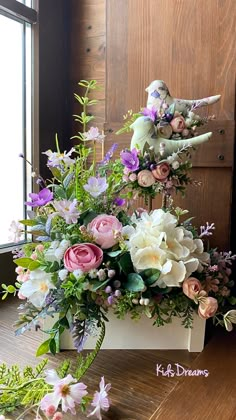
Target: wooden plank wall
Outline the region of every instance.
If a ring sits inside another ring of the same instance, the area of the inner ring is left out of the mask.
[[[146,104],[146,94],[145,89],[153,79],[164,79],[174,97],[197,98],[220,93],[222,97],[220,102],[209,108],[209,113],[216,115],[217,120],[209,125],[209,131],[213,131],[213,137],[208,144],[201,147],[194,157],[193,178],[202,182],[201,188],[189,187],[186,199],[178,198],[175,204],[190,210],[190,214],[196,216],[196,224],[203,224],[207,221],[217,223],[212,245],[218,245],[222,248],[229,247],[233,156],[234,138],[235,80],[233,76],[235,67],[235,48],[234,25],[236,13],[236,2],[232,0],[167,0],[107,0],[72,0],[71,43],[72,49],[71,72],[71,82],[72,92],[76,91],[76,82],[81,78],[97,78],[104,89],[99,94],[102,103],[95,110],[100,123],[104,119],[107,136],[106,141],[106,148],[118,140],[120,146],[118,152],[129,145],[131,135],[117,137],[114,133],[122,123],[123,115],[129,108],[137,111]],[[160,200],[156,199],[153,206],[160,206]],[[78,109],[78,105],[74,103],[74,110]],[[223,161],[218,157],[224,155]]]

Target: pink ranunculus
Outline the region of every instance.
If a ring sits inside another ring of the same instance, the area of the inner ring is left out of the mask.
[[[173,118],[170,123],[170,124],[172,128],[173,132],[177,133],[181,133],[186,127],[185,121],[183,117],[182,116],[178,116],[178,117]]]
[[[64,255],[64,265],[66,269],[70,272],[72,272],[79,269],[84,272],[87,272],[91,270],[100,266],[102,262],[103,258],[103,251],[99,247],[94,244],[88,243],[81,244],[76,244],[72,246],[67,249]]]
[[[198,314],[202,319],[206,319],[214,316],[218,308],[218,303],[216,299],[212,297],[204,297],[200,302],[198,310]]]
[[[163,163],[159,163],[156,168],[152,170],[152,175],[153,173],[154,178],[160,181],[161,181],[165,180],[168,176],[170,172],[170,165],[166,162],[161,162]]]
[[[193,277],[189,277],[188,279],[184,280],[183,285],[182,283],[183,292],[186,296],[193,300],[198,292],[202,289],[202,286],[199,280]]]
[[[138,184],[143,187],[148,187],[152,186],[155,182],[155,179],[151,171],[147,170],[143,170],[138,173]]]
[[[120,233],[122,229],[122,225],[116,217],[111,215],[102,214],[94,218],[87,226],[88,232],[92,234],[96,243],[101,246],[102,249],[107,249],[115,245],[118,241],[117,236],[116,238],[117,233]]]

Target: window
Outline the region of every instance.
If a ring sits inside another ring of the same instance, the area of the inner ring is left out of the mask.
[[[36,19],[37,15],[35,10],[30,8],[32,1],[26,0],[20,2],[15,0],[0,0],[0,56],[1,60],[0,73],[0,139],[1,143],[0,166],[1,192],[0,235],[0,246],[3,250],[6,246],[10,246],[12,241],[9,237],[9,229],[10,225],[13,220],[25,218],[26,209],[24,203],[31,188],[31,171],[24,159],[20,158],[18,154],[23,154],[29,161],[33,161],[32,152],[33,148],[32,121],[32,113],[33,105],[31,101],[32,95],[33,66],[32,65],[32,24]]]

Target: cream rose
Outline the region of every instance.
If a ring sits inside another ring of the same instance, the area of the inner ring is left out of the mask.
[[[183,289],[183,293],[188,297],[193,300],[194,300],[196,295],[202,288],[202,286],[199,280],[193,277],[189,277],[188,279],[184,280],[182,287]]]
[[[148,187],[152,186],[155,182],[155,179],[151,171],[147,170],[143,170],[138,173],[138,184],[143,187]]]

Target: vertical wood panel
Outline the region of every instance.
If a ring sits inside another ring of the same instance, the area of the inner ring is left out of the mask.
[[[233,121],[230,129],[227,120],[234,120],[235,98],[235,40],[234,29],[236,13],[236,2],[232,0],[177,0],[146,0],[109,0],[107,10],[107,70],[106,74],[108,91],[107,98],[107,127],[113,128],[122,123],[124,113],[129,109],[136,111],[146,104],[147,97],[145,89],[153,79],[164,79],[174,97],[197,99],[208,95],[222,94],[221,101],[209,108],[209,113],[216,115],[217,121],[212,123],[211,130],[217,134],[211,140],[211,144],[203,145],[194,161],[198,168],[193,170],[193,177],[203,182],[199,189],[188,188],[186,199],[176,199],[175,204],[189,209],[191,214],[196,216],[195,220],[196,224],[202,224],[206,221],[216,222],[215,236],[211,241],[212,245],[218,244],[220,248],[229,247],[232,170],[232,160],[234,140],[234,132]],[[131,136],[108,136],[107,147],[112,142],[118,141],[122,147],[128,147]],[[227,157],[223,168],[218,159],[220,149]],[[225,136],[220,138],[218,134],[219,127],[227,130]],[[160,200],[156,199],[153,206],[160,206]]]

